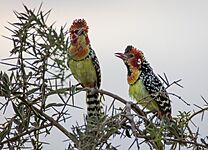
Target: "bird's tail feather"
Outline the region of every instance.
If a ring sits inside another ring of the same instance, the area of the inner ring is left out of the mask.
[[[87,119],[92,118],[98,119],[102,114],[102,110],[101,101],[99,94],[100,93],[87,92],[87,101],[86,99],[87,107]]]

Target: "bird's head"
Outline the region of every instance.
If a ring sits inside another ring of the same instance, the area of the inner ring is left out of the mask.
[[[79,42],[87,44],[89,44],[88,31],[88,27],[86,21],[83,19],[78,19],[74,20],[69,30],[70,34],[70,37],[72,44],[77,44]]]
[[[124,53],[115,53],[115,56],[121,59],[122,59],[125,64],[127,68],[128,74],[128,82],[129,84],[133,84],[138,78],[140,73],[141,66],[143,62],[145,59],[142,51],[141,51],[137,49],[132,46],[128,45],[130,46],[127,46]]]
[[[77,19],[75,20],[74,20],[69,30],[70,33],[71,47],[69,51],[71,56],[76,58],[77,59],[81,59],[85,57],[88,53],[89,52],[89,48],[90,42],[88,36],[88,27],[86,21],[83,19]]]

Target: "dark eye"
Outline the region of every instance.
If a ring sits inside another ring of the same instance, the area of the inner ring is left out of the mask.
[[[78,31],[80,30],[75,30],[74,33],[77,34],[78,34]]]
[[[131,58],[135,56],[133,54],[129,54],[128,57]]]

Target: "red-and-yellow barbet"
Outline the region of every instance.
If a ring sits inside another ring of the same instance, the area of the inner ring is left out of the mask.
[[[80,83],[82,87],[86,87],[99,89],[101,84],[101,77],[100,66],[94,50],[91,48],[90,41],[88,35],[88,27],[86,21],[83,19],[78,19],[74,20],[69,30],[70,34],[70,46],[68,50],[68,65],[75,79]],[[93,92],[87,92],[87,117],[92,117],[93,115],[96,119],[96,117],[100,116],[102,107],[101,104],[98,93],[94,94]]]
[[[161,81],[160,80],[153,71],[153,70],[150,65],[145,58],[142,51],[137,49],[132,46],[127,46],[124,53],[115,53],[116,56],[122,59],[125,64],[127,68],[127,74],[128,72],[127,78],[129,86],[129,95],[134,99],[141,105],[145,108],[156,114],[161,119],[165,117],[171,119],[171,102],[169,97]]]

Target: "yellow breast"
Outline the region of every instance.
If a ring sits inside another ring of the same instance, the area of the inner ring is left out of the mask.
[[[157,112],[159,111],[159,107],[158,106],[154,99],[150,96],[148,92],[145,88],[141,80],[138,80],[136,83],[129,86],[129,93],[130,97],[136,100],[139,104],[148,109],[152,111],[157,111]]]
[[[82,84],[86,87],[89,87],[94,86],[97,81],[97,77],[96,73],[95,68],[91,60],[92,59],[87,58],[79,61],[69,60],[68,64],[72,73],[74,77],[78,82]]]

